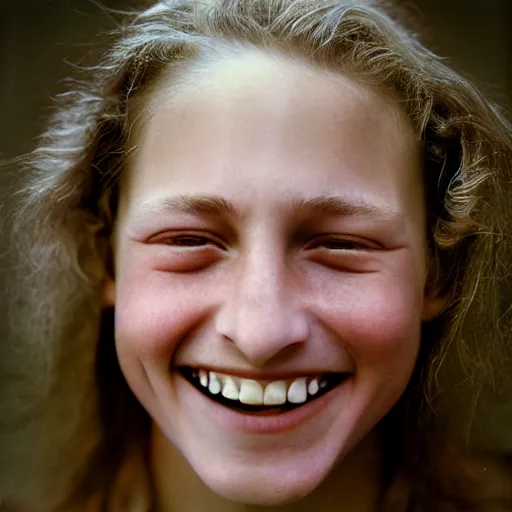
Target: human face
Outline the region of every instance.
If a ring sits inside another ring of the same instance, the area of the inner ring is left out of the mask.
[[[275,57],[257,54],[213,63],[192,88],[154,97],[152,113],[138,135],[138,147],[122,179],[115,235],[115,280],[116,342],[120,365],[129,385],[158,428],[208,486],[218,494],[243,503],[280,504],[306,495],[316,488],[338,462],[368,434],[397,401],[407,385],[418,351],[421,321],[429,305],[425,296],[425,216],[418,153],[411,129],[397,103],[344,76],[335,76]],[[229,384],[255,390],[246,400],[256,400],[264,386],[276,381],[294,382],[295,401],[304,399],[304,377],[314,392],[327,374],[327,386],[287,413],[280,407],[256,413],[242,410],[236,399],[218,403],[219,394],[208,393],[192,373],[205,377],[203,370],[234,377]],[[241,378],[260,382],[243,384]]]

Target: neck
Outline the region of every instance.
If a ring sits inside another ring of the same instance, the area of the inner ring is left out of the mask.
[[[186,461],[157,428],[153,427],[151,439],[151,467],[156,503],[155,512],[188,512],[192,510],[206,510],[213,512],[307,512],[313,510],[321,510],[327,512],[346,510],[353,512],[374,512],[381,497],[381,453],[380,442],[376,433],[369,434],[330,474],[311,494],[294,503],[277,507],[263,507],[231,502],[216,494],[203,483]]]

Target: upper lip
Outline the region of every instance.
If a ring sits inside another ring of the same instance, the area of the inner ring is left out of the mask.
[[[206,371],[229,375],[241,378],[256,380],[269,381],[295,379],[301,377],[312,377],[329,374],[350,374],[354,372],[347,370],[319,369],[312,369],[294,370],[279,372],[250,371],[224,367],[213,367],[206,365],[195,365],[181,365],[177,368],[189,368],[197,370],[206,370]]]

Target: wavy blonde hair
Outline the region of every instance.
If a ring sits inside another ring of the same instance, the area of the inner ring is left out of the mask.
[[[11,344],[0,374],[7,390],[6,410],[0,421],[2,471],[9,472],[0,478],[0,510],[84,510],[93,502],[96,511],[109,509],[119,470],[134,452],[141,454],[139,469],[144,467],[144,446],[149,420],[124,383],[114,352],[112,311],[103,311],[100,296],[106,276],[113,271],[109,255],[109,238],[116,211],[117,182],[129,151],[128,134],[164,71],[185,79],[193,64],[234,48],[255,47],[312,63],[321,68],[348,74],[367,84],[388,90],[398,97],[424,149],[424,176],[428,210],[428,237],[432,260],[429,283],[430,291],[445,296],[447,306],[439,319],[424,327],[421,356],[406,394],[382,425],[390,443],[389,467],[407,468],[419,510],[437,510],[441,500],[451,500],[434,465],[451,434],[451,420],[440,398],[464,381],[460,414],[473,416],[484,393],[508,389],[507,370],[511,350],[512,188],[512,130],[499,109],[425,47],[378,2],[367,0],[163,0],[131,17],[100,64],[90,70],[91,78],[60,98],[61,105],[35,151],[22,160],[12,241],[19,263],[12,287]],[[115,510],[130,510],[130,504],[114,505]],[[145,510],[146,504],[133,504],[134,510]]]

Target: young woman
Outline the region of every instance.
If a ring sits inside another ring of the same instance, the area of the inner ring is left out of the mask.
[[[88,84],[63,98],[64,104],[28,160],[13,238],[23,261],[16,324],[24,358],[11,381],[25,393],[24,409],[14,407],[6,436],[27,459],[10,469],[2,503],[6,510],[180,511],[417,511],[505,509],[510,496],[504,463],[462,430],[458,416],[478,410],[478,398],[492,387],[505,392],[510,343],[512,158],[511,129],[499,111],[472,86],[428,51],[384,9],[371,1],[277,0],[161,1],[128,23]]]

